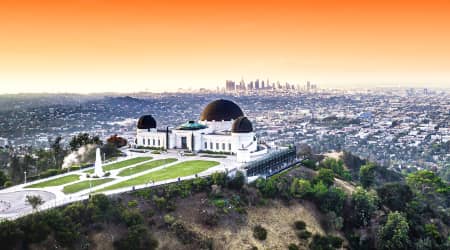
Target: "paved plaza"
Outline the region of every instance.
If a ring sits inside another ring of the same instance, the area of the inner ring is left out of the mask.
[[[102,192],[109,195],[146,187],[156,186],[181,180],[196,178],[196,176],[207,176],[215,172],[231,171],[239,168],[242,164],[237,162],[235,156],[229,155],[220,156],[216,155],[199,154],[192,156],[188,156],[175,150],[171,150],[158,154],[154,154],[151,150],[144,153],[133,152],[126,150],[127,157],[123,157],[114,162],[107,163],[103,167],[122,161],[139,157],[151,157],[151,159],[109,171],[109,176],[104,178],[112,179],[105,183],[95,186],[90,185],[78,192],[67,194],[63,192],[65,186],[88,181],[93,182],[102,178],[92,178],[87,171],[94,168],[88,168],[28,183],[14,186],[0,191],[0,218],[16,218],[31,213],[32,209],[30,205],[26,203],[26,195],[39,195],[45,202],[39,209],[45,209],[66,204],[78,200],[88,199],[90,193],[95,193],[110,186],[141,176],[149,174],[180,163],[192,161],[208,161],[217,162],[216,165],[196,174],[183,176],[175,178],[160,180],[156,182],[150,179],[144,184],[140,185],[123,187]],[[174,158],[178,160],[172,162],[127,176],[120,176],[119,173],[126,169],[131,168],[157,160],[167,159]],[[30,185],[60,178],[65,176],[74,174],[80,177],[78,180],[60,185],[37,188],[29,188]]]

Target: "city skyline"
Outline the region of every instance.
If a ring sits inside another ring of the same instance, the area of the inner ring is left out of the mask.
[[[450,39],[446,24],[450,22],[449,12],[450,4],[446,1],[348,1],[192,1],[101,1],[74,0],[68,1],[17,1],[3,0],[0,4],[1,39],[0,44],[0,93],[53,92],[65,92],[84,93],[103,92],[174,91],[180,88],[190,89],[223,87],[225,79],[279,79],[281,83],[304,84],[308,81],[325,88],[343,88],[354,87],[367,88],[388,86],[396,87],[447,88],[450,84]]]

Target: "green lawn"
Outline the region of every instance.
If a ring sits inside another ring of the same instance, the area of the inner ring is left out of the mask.
[[[92,186],[92,187],[100,185],[111,181],[115,179],[111,178],[106,178],[104,179],[100,179],[90,180],[92,181],[87,180],[72,184],[68,185],[63,188],[63,192],[66,194],[69,194],[78,192],[82,190],[90,188],[90,181]]]
[[[152,157],[137,157],[135,158],[126,160],[112,164],[107,165],[103,166],[103,171],[105,172],[109,171],[126,167],[132,165],[142,162],[147,161],[152,159]],[[89,170],[85,171],[85,173],[94,173],[94,169]]]
[[[142,172],[153,168],[161,166],[167,164],[177,161],[177,159],[173,158],[166,158],[168,159],[164,159],[156,160],[129,168],[123,170],[117,175],[122,176],[127,176]]]
[[[121,188],[126,187],[139,185],[147,183],[151,180],[155,182],[174,178],[187,176],[199,173],[204,171],[212,167],[219,165],[219,162],[213,161],[193,160],[179,163],[160,170],[143,175],[106,187],[98,191],[99,192]]]
[[[53,186],[57,186],[65,184],[79,180],[80,176],[75,174],[71,174],[73,175],[69,175],[62,177],[58,178],[42,182],[27,186],[24,188],[41,188]]]

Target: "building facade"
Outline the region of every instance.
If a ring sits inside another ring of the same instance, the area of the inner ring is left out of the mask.
[[[208,152],[223,153],[237,155],[239,161],[245,162],[250,161],[251,154],[258,152],[258,142],[252,124],[244,114],[239,106],[233,102],[228,100],[219,99],[208,104],[203,111],[198,121],[189,121],[173,129],[158,129],[156,120],[150,115],[144,115],[138,120],[137,127],[137,133],[135,143],[137,147],[144,147],[170,149],[179,149],[197,152],[203,151]]]

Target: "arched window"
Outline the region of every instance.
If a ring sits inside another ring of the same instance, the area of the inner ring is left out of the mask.
[[[231,151],[231,143],[229,143],[228,146],[228,150]]]
[[[219,150],[219,143],[216,143],[216,150]]]
[[[148,145],[151,145],[151,141],[152,140],[148,139]]]
[[[158,146],[160,146],[160,139],[158,139]]]
[[[145,138],[143,138],[142,141],[143,145],[145,145]]]
[[[207,142],[204,143],[204,148],[207,149]]]
[[[211,151],[213,148],[213,144],[214,143],[210,142],[210,147]]]
[[[155,146],[155,139],[153,139],[153,146]]]

